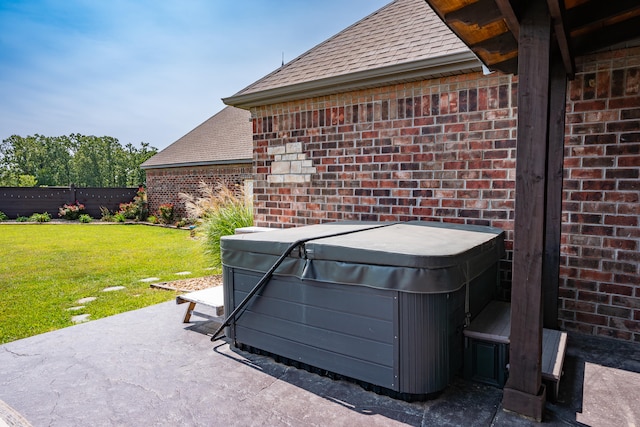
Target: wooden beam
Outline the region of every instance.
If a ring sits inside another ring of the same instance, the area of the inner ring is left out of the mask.
[[[546,166],[548,138],[549,85],[551,25],[546,2],[536,1],[526,3],[520,23],[519,50],[518,114],[517,137],[515,221],[513,261],[510,360],[510,374],[504,390],[503,403],[504,408],[538,420],[542,419],[545,397],[545,392],[541,380],[542,326],[542,269],[544,248],[546,176]]]
[[[492,64],[492,69],[496,69],[508,74],[517,74],[518,70],[518,59],[516,54],[515,56],[509,59],[499,63]]]
[[[486,51],[490,53],[498,53],[504,55],[517,50],[518,48],[518,43],[517,41],[509,31],[491,38],[487,40],[482,41],[471,46],[472,50],[481,49]]]
[[[571,51],[570,42],[568,36],[568,32],[565,27],[564,10],[559,1],[560,0],[547,0],[548,5],[553,24],[557,42],[562,58],[567,75],[569,75],[572,79],[575,75],[575,62]]]
[[[566,26],[569,31],[573,31],[585,27],[589,27],[606,20],[619,15],[625,15],[638,10],[638,0],[616,0],[614,1],[608,1],[596,2],[592,1],[567,10],[566,13]]]
[[[640,16],[636,16],[620,22],[608,24],[597,28],[592,28],[590,32],[579,32],[571,34],[575,55],[578,56],[592,52],[602,48],[606,48],[610,46],[637,38],[638,34],[638,28],[640,28]]]
[[[542,275],[544,296],[543,301],[543,324],[546,329],[558,329],[558,297],[562,210],[562,198],[565,121],[567,76],[561,59],[556,56],[552,59],[550,76],[549,145],[547,156],[547,181],[546,204],[545,233],[545,246]]]
[[[495,0],[496,5],[500,11],[504,18],[506,22],[508,27],[512,33],[515,39],[519,38],[520,25],[516,14],[511,4],[510,0]]]

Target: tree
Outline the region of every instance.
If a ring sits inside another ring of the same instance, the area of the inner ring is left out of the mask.
[[[156,148],[152,147],[147,143],[142,142],[139,149],[135,147],[130,143],[125,146],[126,156],[125,155],[126,163],[125,167],[126,169],[127,179],[126,186],[134,186],[143,184],[146,179],[146,174],[144,170],[140,168],[140,165],[158,152]]]
[[[73,167],[75,178],[75,185],[83,187],[112,187],[121,186],[118,172],[118,149],[121,149],[117,139],[110,137],[104,137],[100,138],[93,136],[86,136],[78,134],[74,134],[69,137],[73,142],[75,151],[73,163]]]
[[[15,175],[7,172],[3,173],[5,171],[0,171],[0,186],[11,187],[35,187],[37,184],[37,180],[34,176],[30,175]]]
[[[145,183],[145,172],[140,168],[140,164],[153,155],[157,153],[157,149],[142,142],[139,149],[130,143],[123,147],[116,138],[105,136],[101,137],[72,134],[68,136],[48,137],[37,135],[24,137],[14,135],[4,140],[0,146],[0,185],[8,186],[27,185],[34,181],[23,178],[21,182],[18,177],[23,176],[31,176],[39,185],[54,186],[66,186],[72,183],[78,186],[89,187],[114,187],[135,186]]]
[[[34,177],[40,185],[61,185],[57,183],[68,181],[69,177],[71,155],[67,144],[64,138],[56,137],[47,137],[37,134],[25,138],[15,135],[3,141],[0,147],[0,165],[5,173],[11,176],[30,175]]]

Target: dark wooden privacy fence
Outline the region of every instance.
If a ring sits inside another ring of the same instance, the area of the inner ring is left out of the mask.
[[[139,188],[80,188],[72,187],[33,187],[29,188],[19,187],[0,187],[0,211],[5,213],[9,218],[14,219],[20,216],[29,216],[34,213],[41,213],[48,212],[53,218],[57,218],[59,207],[76,201],[85,205],[85,212],[95,218],[100,218],[101,214],[100,208],[104,206],[112,212],[117,211],[120,203],[131,202]]]

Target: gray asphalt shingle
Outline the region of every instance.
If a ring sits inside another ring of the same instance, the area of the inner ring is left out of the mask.
[[[423,0],[396,0],[359,21],[237,93],[236,96],[363,71],[444,56],[469,51],[468,47],[450,30]]]
[[[180,165],[227,162],[239,160],[252,159],[252,125],[250,121],[250,112],[233,107],[227,107],[222,110],[143,163],[141,168],[156,168],[166,166],[176,166]]]

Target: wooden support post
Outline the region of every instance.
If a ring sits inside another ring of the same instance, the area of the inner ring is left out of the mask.
[[[558,298],[562,211],[562,198],[564,147],[566,100],[567,72],[560,57],[557,55],[552,58],[550,82],[549,117],[549,145],[547,157],[547,183],[546,206],[545,235],[545,251],[543,265],[543,324],[546,329],[558,329]]]
[[[549,105],[549,91],[551,24],[546,2],[540,1],[525,2],[519,34],[517,157],[516,162],[516,192],[511,314],[510,363],[509,378],[504,389],[503,408],[541,421],[545,402],[545,390],[541,380],[542,326],[542,270],[544,251],[548,137]]]

